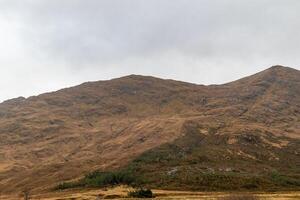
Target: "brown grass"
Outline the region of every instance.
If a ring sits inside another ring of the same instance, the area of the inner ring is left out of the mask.
[[[129,76],[109,81],[91,82],[75,87],[26,99],[22,98],[11,100],[0,104],[0,191],[5,194],[18,192],[23,190],[25,186],[31,188],[33,193],[49,190],[60,182],[79,178],[86,173],[98,169],[109,170],[124,166],[144,152],[166,143],[173,143],[174,140],[182,137],[185,122],[192,120],[200,124],[199,129],[203,136],[214,135],[213,142],[219,143],[220,134],[236,139],[235,143],[226,146],[234,146],[244,153],[240,155],[233,153],[238,151],[232,151],[234,156],[242,160],[247,160],[255,165],[255,172],[265,167],[269,168],[273,162],[282,169],[295,174],[289,166],[296,166],[298,144],[295,139],[299,138],[299,125],[298,120],[300,116],[298,110],[300,103],[299,71],[281,67],[276,67],[255,75],[224,85],[214,86],[205,86],[141,76]],[[257,143],[249,133],[257,132],[256,136],[266,138],[260,142],[269,152],[262,152],[267,159],[259,158],[261,151],[255,147]],[[263,167],[258,168],[253,157],[265,162]],[[225,168],[233,163],[226,158],[222,164]],[[211,151],[211,146],[207,145],[206,151]],[[216,150],[224,150],[220,145]],[[283,141],[288,141],[286,148]],[[236,165],[239,169],[244,166]],[[270,151],[269,146],[275,151]],[[215,170],[219,169],[218,165]]]
[[[264,193],[238,193],[233,195],[225,192],[200,192],[182,191],[178,191],[156,190],[154,189],[153,191],[156,197],[155,200],[219,200],[254,200],[258,199],[262,200],[295,200],[300,198],[300,193],[296,191],[286,192]],[[127,192],[132,189],[125,186],[121,186],[120,187],[101,189],[72,190],[61,192],[55,192],[47,193],[36,195],[32,195],[30,199],[33,200],[71,200],[69,199],[78,200],[96,200],[98,196],[101,199],[105,199],[114,198],[118,200],[137,200],[133,198],[126,198]],[[0,198],[2,200],[18,200],[23,199],[19,196],[5,196],[1,195]]]
[[[259,200],[261,199],[257,196],[252,194],[231,194],[231,195],[219,198],[221,200]]]

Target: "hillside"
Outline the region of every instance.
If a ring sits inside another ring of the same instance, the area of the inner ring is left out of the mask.
[[[227,84],[206,86],[142,76],[133,75],[107,81],[90,82],[74,87],[33,97],[12,99],[0,104],[0,190],[4,193],[20,191],[26,187],[35,190],[45,190],[55,186],[59,182],[78,178],[88,172],[95,170],[110,170],[122,168],[129,168],[149,179],[148,184],[155,187],[175,189],[184,186],[190,189],[204,189],[201,174],[220,174],[221,181],[227,174],[238,173],[238,178],[233,183],[244,182],[240,175],[264,175],[274,172],[288,176],[295,181],[300,175],[300,72],[294,69],[280,66],[274,66],[262,72]],[[272,184],[275,188],[273,183],[263,180],[256,186]],[[221,187],[216,183],[216,189]],[[297,188],[297,183],[291,185]],[[224,186],[224,189],[233,189]]]

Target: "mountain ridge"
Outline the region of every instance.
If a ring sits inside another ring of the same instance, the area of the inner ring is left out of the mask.
[[[148,75],[135,74],[131,74],[116,78],[104,80],[94,81],[88,81],[77,85],[64,88],[54,91],[52,91],[44,93],[37,95],[26,97],[21,96],[5,100],[3,100],[0,104],[3,103],[11,101],[16,101],[20,100],[20,101],[40,96],[40,95],[49,94],[61,91],[62,90],[70,89],[83,85],[90,84],[94,84],[109,81],[113,81],[123,79],[139,79],[143,78],[147,79],[155,79],[159,80],[172,81],[184,83],[199,86],[220,86],[229,84],[234,82],[239,81],[248,77],[256,75],[263,72],[267,72],[276,71],[276,69],[284,69],[292,73],[300,70],[298,70],[293,68],[280,65],[275,65],[273,66],[268,68],[262,71],[252,75],[247,76],[243,78],[238,78],[238,79],[221,84],[213,84],[215,83],[204,85],[206,84],[197,83],[193,83],[179,80],[164,78],[159,78],[154,76]]]
[[[290,154],[292,149],[297,149],[300,136],[300,71],[279,66],[275,66],[257,74],[225,84],[204,86],[172,80],[136,75],[132,75],[106,81],[100,81],[84,83],[78,86],[27,98],[17,98],[0,104],[0,183],[0,191],[9,192],[21,191],[26,186],[38,190],[45,190],[55,186],[58,182],[77,178],[88,172],[98,169],[104,170],[115,169],[128,165],[135,159],[147,152],[166,144],[175,144],[191,132],[199,134],[207,140],[200,152],[207,152],[210,144],[214,146],[215,152],[223,152],[218,146],[210,141],[221,140],[220,148],[227,148],[231,151],[241,151],[244,159],[252,165],[256,157],[285,160],[284,155]],[[287,173],[289,168],[283,164],[274,163],[269,165],[262,161],[267,168],[273,169],[282,168],[282,172]],[[289,161],[294,165],[299,166],[299,155],[292,152],[295,161]],[[250,148],[261,150],[263,155]],[[253,141],[258,141],[260,145],[256,147]],[[189,142],[182,145],[189,146]],[[169,148],[164,150],[169,153]],[[184,141],[190,141],[189,137]],[[238,156],[232,153],[232,157]],[[215,157],[220,156],[216,153]]]

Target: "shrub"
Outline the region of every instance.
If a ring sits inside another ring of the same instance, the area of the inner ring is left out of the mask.
[[[128,197],[137,198],[153,198],[154,196],[151,190],[150,189],[146,189],[140,188],[138,189],[137,189],[133,191],[128,192]]]
[[[84,186],[84,184],[79,181],[80,182],[63,182],[58,185],[53,189],[57,190],[63,190],[73,188]]]
[[[114,172],[101,172],[97,171],[90,174],[86,175],[84,179],[82,180],[85,184],[87,186],[97,187],[98,186],[107,186],[123,184],[130,185],[134,182],[134,177],[129,173],[124,172],[120,171]]]
[[[284,186],[300,186],[300,182],[299,179],[294,178],[282,175],[275,171],[274,171],[269,175],[271,176],[271,180],[277,184],[277,185]]]
[[[62,190],[71,188],[82,187],[101,187],[118,185],[122,184],[129,185],[134,185],[137,183],[136,178],[129,172],[125,171],[105,172],[95,171],[88,174],[83,178],[78,181],[74,182],[65,182],[61,183],[54,188],[56,190]]]

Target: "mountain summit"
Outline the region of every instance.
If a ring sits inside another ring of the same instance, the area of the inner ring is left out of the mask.
[[[186,173],[187,177],[193,174],[222,173],[228,176],[233,173],[242,181],[243,174],[254,174],[259,177],[275,171],[287,175],[300,177],[299,141],[300,137],[300,72],[294,69],[280,66],[275,66],[251,76],[223,85],[205,86],[145,76],[132,75],[107,81],[90,82],[74,87],[25,99],[19,98],[0,103],[0,190],[5,193],[19,191],[27,187],[37,190],[44,190],[54,187],[58,182],[74,179],[94,170],[110,170],[122,168],[135,164],[136,170],[150,179],[149,184],[156,184],[155,186],[178,188],[184,185],[190,189],[205,189],[205,187],[193,179],[179,181],[175,184],[171,182],[170,174],[175,173],[180,180],[187,169],[192,174]],[[270,182],[262,180],[261,185],[274,183]],[[164,182],[159,182],[156,177],[163,177]]]

